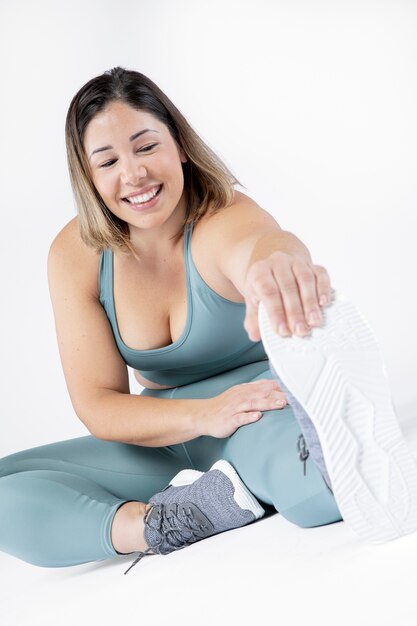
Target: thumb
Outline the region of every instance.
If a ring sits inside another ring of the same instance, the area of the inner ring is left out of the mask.
[[[258,315],[259,301],[252,296],[245,296],[246,310],[246,314],[244,322],[244,327],[248,334],[250,340],[255,342],[261,340],[259,329],[258,320]]]

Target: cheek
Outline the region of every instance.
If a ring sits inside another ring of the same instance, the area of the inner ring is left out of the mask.
[[[178,153],[174,147],[171,151],[167,151],[164,155],[162,159],[160,154],[158,162],[159,161],[158,165],[161,172],[163,171],[166,177],[172,179],[179,180],[183,178],[183,173],[182,164]]]
[[[114,182],[111,176],[105,176],[95,175],[92,180],[95,187],[100,196],[104,198],[109,197],[114,191]]]
[[[179,189],[183,187],[184,181],[183,169],[181,162],[177,159],[173,160],[168,165],[170,173],[170,177],[172,181],[174,186]]]

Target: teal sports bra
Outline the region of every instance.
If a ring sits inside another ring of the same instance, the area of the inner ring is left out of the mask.
[[[148,350],[138,350],[128,347],[123,341],[120,335],[115,312],[113,289],[113,253],[110,248],[103,251],[100,258],[99,279],[99,298],[110,322],[118,349],[126,364],[137,370],[147,379],[161,385],[168,385],[174,387],[192,383],[247,364],[268,359],[261,342],[251,342],[243,326],[245,315],[245,303],[236,303],[226,299],[211,289],[201,277],[192,260],[190,246],[193,224],[186,226],[184,234],[184,250],[187,296],[187,319],[182,335],[173,343],[164,347]]]

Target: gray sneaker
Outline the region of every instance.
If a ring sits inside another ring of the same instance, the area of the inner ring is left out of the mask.
[[[164,490],[154,495],[149,501],[150,507],[145,514],[144,523],[144,536],[149,548],[141,552],[125,573],[147,554],[166,554],[185,547],[210,536],[248,524],[263,516],[265,511],[241,480],[232,466],[224,459],[215,463],[207,473],[191,470],[184,470],[177,474]]]

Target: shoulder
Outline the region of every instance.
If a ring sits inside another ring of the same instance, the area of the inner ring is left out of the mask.
[[[208,276],[214,277],[218,282],[233,286],[240,294],[244,294],[244,286],[246,271],[254,248],[259,239],[273,231],[281,231],[280,227],[273,217],[248,196],[236,190],[234,200],[231,205],[204,216],[205,219],[198,233],[196,244],[198,254],[197,261],[201,263],[203,257]]]
[[[204,221],[204,235],[218,242],[238,241],[244,238],[249,237],[258,236],[263,233],[267,233],[273,230],[282,230],[272,215],[258,205],[253,199],[239,191],[235,191],[234,198],[232,204],[224,208],[214,212],[208,211]]]
[[[48,255],[48,276],[55,276],[59,279],[72,279],[78,283],[81,288],[84,286],[92,295],[98,296],[98,275],[100,254],[92,248],[88,246],[82,241],[79,228],[78,217],[75,217],[66,224],[58,233],[53,240],[50,247]]]

